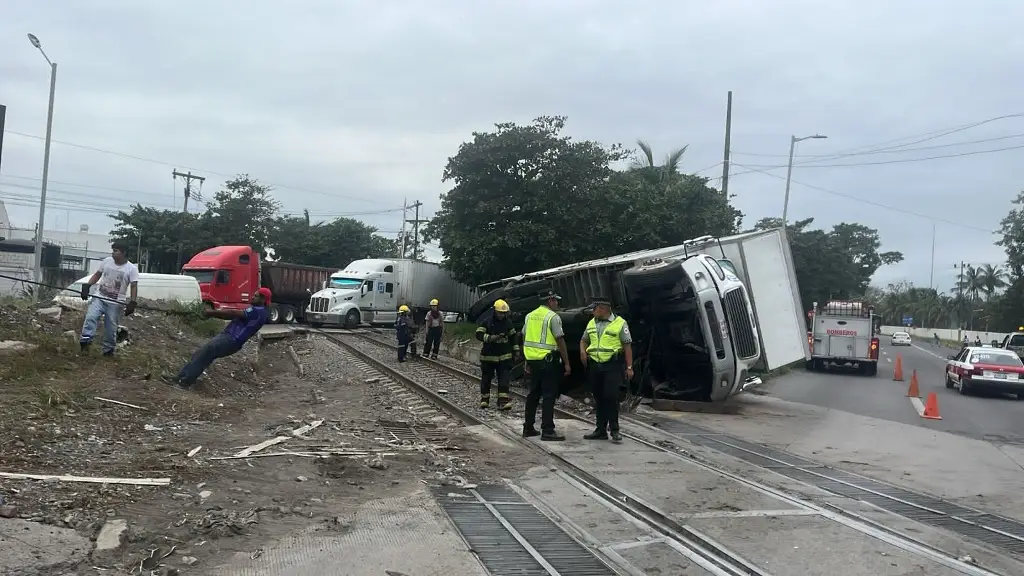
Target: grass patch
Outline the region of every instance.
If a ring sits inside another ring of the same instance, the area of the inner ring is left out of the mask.
[[[213,337],[220,333],[224,328],[224,321],[214,318],[207,318],[202,315],[205,306],[201,301],[191,305],[175,302],[168,307],[167,312],[178,316],[182,323],[199,336],[208,337]]]
[[[462,322],[460,323],[449,323],[445,324],[445,332],[446,336],[460,340],[471,339],[475,339],[475,334],[478,324]]]

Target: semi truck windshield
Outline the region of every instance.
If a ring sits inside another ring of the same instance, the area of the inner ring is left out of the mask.
[[[331,278],[330,283],[330,287],[344,289],[359,289],[363,281],[361,279],[341,278]]]

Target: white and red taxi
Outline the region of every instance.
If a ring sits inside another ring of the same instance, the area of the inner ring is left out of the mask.
[[[1010,350],[988,347],[964,347],[959,353],[949,357],[946,368],[946,388],[956,388],[965,396],[973,390],[981,389],[1014,394],[1020,399],[1024,399],[1024,364],[1015,352]]]

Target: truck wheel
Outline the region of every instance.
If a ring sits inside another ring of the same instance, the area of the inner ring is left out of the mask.
[[[807,360],[805,363],[805,370],[809,372],[813,372],[816,368],[815,362],[812,358],[811,360]]]
[[[295,321],[296,315],[294,308],[287,306],[283,306],[283,322],[287,324],[293,323]]]
[[[281,316],[281,310],[275,305],[270,306],[269,314],[268,323],[275,324],[279,323]]]
[[[674,284],[686,276],[679,261],[675,261],[663,262],[647,266],[637,266],[623,271],[622,276],[628,290],[637,291],[647,288]]]
[[[356,310],[351,310],[346,314],[344,324],[345,328],[353,329],[359,326],[360,320],[360,313]]]
[[[864,372],[867,376],[872,377],[876,376],[878,367],[876,363],[870,363],[866,365]]]
[[[311,322],[310,324],[312,328],[317,329],[319,329],[323,327],[323,323],[317,322]]]

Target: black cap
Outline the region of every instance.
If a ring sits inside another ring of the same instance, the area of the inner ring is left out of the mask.
[[[539,300],[545,301],[550,299],[561,300],[561,296],[552,290],[548,290],[539,294]]]
[[[595,296],[592,300],[592,306],[603,305],[611,306],[612,302],[610,298]]]

